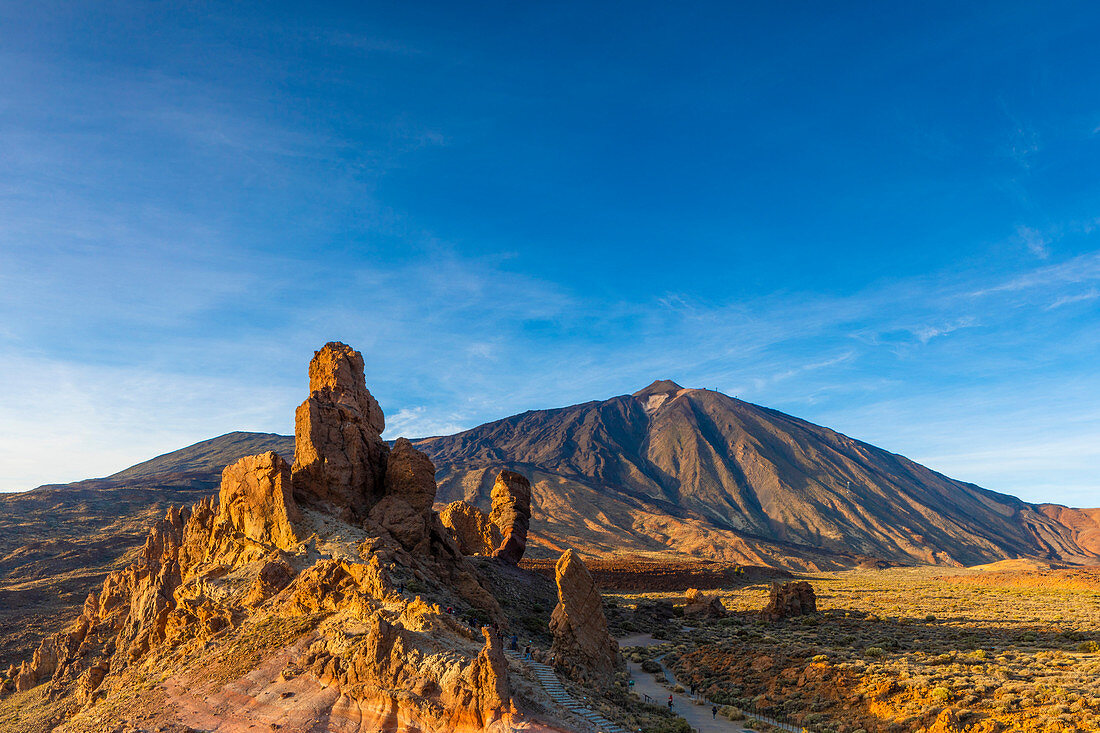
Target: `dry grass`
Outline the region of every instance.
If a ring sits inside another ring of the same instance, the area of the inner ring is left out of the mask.
[[[926,729],[947,708],[959,718],[961,731],[1087,731],[1100,729],[1100,653],[1100,592],[1083,573],[1060,573],[1038,580],[1009,573],[998,579],[986,573],[932,567],[818,574],[810,579],[818,593],[819,614],[775,623],[762,622],[752,613],[765,605],[767,588],[763,584],[722,592],[724,604],[735,613],[725,620],[705,623],[689,634],[676,636],[654,653],[669,652],[665,660],[682,679],[703,688],[719,703],[765,706],[817,731],[917,732]],[[625,606],[652,594],[619,594],[612,602]]]

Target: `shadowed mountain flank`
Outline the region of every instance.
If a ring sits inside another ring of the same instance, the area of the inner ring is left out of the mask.
[[[233,432],[215,438],[199,442],[179,450],[173,451],[135,465],[110,476],[104,480],[115,482],[126,482],[166,475],[188,475],[198,478],[211,478],[216,483],[222,467],[226,466],[247,455],[259,454],[269,450],[274,451],[290,462],[294,457],[294,437],[269,433]]]

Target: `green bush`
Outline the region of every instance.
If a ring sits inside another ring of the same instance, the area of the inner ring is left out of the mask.
[[[865,656],[872,658],[878,658],[884,656],[884,651],[881,647],[872,646],[867,648],[866,648],[864,652]]]
[[[1083,642],[1077,646],[1077,651],[1085,653],[1095,653],[1100,652],[1100,642],[1093,640],[1089,641]]]

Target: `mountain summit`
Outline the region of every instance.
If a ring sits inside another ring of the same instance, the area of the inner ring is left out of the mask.
[[[673,395],[684,389],[682,386],[671,380],[663,379],[665,380],[656,380],[646,387],[634,393],[633,396],[640,399],[644,399],[656,395]]]

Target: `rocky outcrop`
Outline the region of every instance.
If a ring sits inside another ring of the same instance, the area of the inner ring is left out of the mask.
[[[516,472],[505,470],[498,475],[491,492],[492,506],[489,519],[499,528],[503,539],[492,554],[508,563],[517,564],[522,557],[525,549],[531,514],[531,487],[527,478]]]
[[[381,412],[364,385],[362,357],[343,344],[330,344],[316,353],[310,368],[310,397],[298,411],[299,444],[293,469],[274,452],[245,457],[224,469],[219,494],[182,509],[172,509],[150,532],[139,557],[129,568],[108,575],[99,593],[88,597],[81,616],[63,631],[44,640],[31,659],[8,671],[20,692],[48,680],[50,698],[64,697],[91,717],[73,731],[102,730],[100,715],[125,715],[137,690],[149,689],[146,679],[166,679],[186,667],[187,683],[176,683],[169,730],[205,728],[212,718],[229,730],[281,727],[284,714],[303,721],[331,720],[331,730],[510,730],[513,704],[500,635],[471,628],[444,611],[441,603],[502,628],[507,622],[500,606],[433,510],[436,471],[428,457],[400,438],[390,452],[378,436],[384,425]],[[507,513],[521,554],[530,492],[508,477]],[[270,685],[292,685],[278,694],[283,705],[252,707],[246,701],[274,697]],[[220,682],[200,695],[189,688],[205,676]],[[215,713],[201,712],[217,695],[227,695]],[[226,678],[226,664],[244,676]],[[358,727],[343,724],[354,717]]]
[[[439,519],[458,547],[460,552],[465,555],[490,555],[502,542],[502,535],[499,529],[484,511],[464,501],[459,500],[446,505],[439,513]]]
[[[121,670],[144,655],[147,650],[164,639],[173,602],[173,594],[180,583],[178,558],[185,524],[191,512],[173,508],[152,528],[136,561],[127,568],[113,573],[106,578],[99,594],[92,594],[86,599],[81,616],[62,631],[44,639],[30,660],[22,663],[15,682],[16,690],[26,690],[47,680],[51,682],[51,695],[80,680],[85,697],[94,691],[93,680],[100,674],[87,671],[92,667]]]
[[[726,610],[718,594],[708,595],[697,589],[689,589],[685,595],[686,603],[683,611],[684,617],[693,618],[712,619],[725,617]]]
[[[292,524],[300,521],[301,515],[292,494],[290,466],[276,453],[268,452],[260,455],[245,457],[224,469],[219,495],[219,516],[236,531],[253,541],[263,544],[269,544],[287,551],[299,542]]]
[[[816,595],[810,583],[803,581],[794,581],[782,584],[773,582],[770,589],[769,602],[762,613],[767,618],[771,620],[778,620],[794,616],[812,613],[816,612]]]
[[[579,681],[604,687],[612,682],[615,672],[623,665],[617,643],[610,635],[601,596],[591,576],[580,557],[571,548],[561,556],[555,567],[555,578],[558,591],[558,603],[551,616],[550,627],[553,636],[552,653],[557,667]]]
[[[392,448],[388,460],[385,477],[385,495],[399,498],[408,504],[413,510],[426,517],[430,516],[436,493],[435,466],[427,455],[415,448],[407,438],[398,438]]]
[[[362,518],[382,495],[386,471],[388,448],[380,436],[385,424],[381,409],[365,385],[363,358],[358,352],[343,343],[331,342],[315,353],[309,368],[310,396],[295,412],[295,461],[292,469],[295,497],[303,501],[317,505],[346,518]]]
[[[436,493],[435,468],[428,456],[418,450],[405,438],[399,438],[389,454],[384,484],[385,494],[371,510],[369,516],[396,538],[407,548],[415,552],[424,552],[429,536],[429,528],[433,520],[432,507]]]

